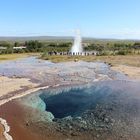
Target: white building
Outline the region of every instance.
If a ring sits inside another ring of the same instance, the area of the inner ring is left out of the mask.
[[[0,46],[0,50],[6,50],[8,48],[6,47]]]
[[[26,49],[28,47],[24,46],[20,46],[18,47],[14,47],[12,48],[16,50],[21,49]]]

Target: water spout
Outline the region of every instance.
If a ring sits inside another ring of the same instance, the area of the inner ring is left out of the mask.
[[[71,53],[74,55],[78,55],[82,54],[83,50],[82,44],[82,40],[80,32],[80,30],[76,30],[76,36],[74,41],[74,45],[72,46]]]

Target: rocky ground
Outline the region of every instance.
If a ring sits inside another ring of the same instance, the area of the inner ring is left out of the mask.
[[[133,79],[140,80],[140,67],[129,66],[125,65],[117,65],[112,67],[113,70],[121,72],[125,74],[130,78]]]
[[[8,94],[4,93],[1,97],[1,101],[6,98],[10,99],[13,96],[17,96],[18,98],[29,90],[32,92],[35,88],[44,87],[49,87],[48,92],[53,95],[44,99],[44,94],[41,94],[47,91],[42,89],[39,93],[43,96],[26,96],[26,98],[22,98],[12,101],[0,107],[0,116],[6,119],[11,127],[11,134],[15,140],[25,140],[37,139],[44,140],[57,140],[59,139],[64,140],[68,139],[73,140],[87,140],[91,139],[98,140],[116,140],[120,139],[125,140],[137,140],[140,138],[139,134],[140,128],[140,119],[139,110],[140,106],[139,99],[139,82],[130,80],[125,74],[110,69],[110,66],[104,63],[98,62],[95,63],[82,61],[76,62],[52,63],[48,61],[39,60],[34,57],[24,58],[24,59],[5,62],[0,64],[0,75],[6,80],[5,84],[9,88],[6,88]],[[75,85],[84,85],[92,83],[92,86],[85,88],[84,92],[80,89],[79,95],[75,96],[75,94],[68,96],[67,91],[71,90],[70,86]],[[16,92],[10,92],[8,89],[12,88],[11,83],[15,86]],[[63,89],[65,89],[64,93],[60,94]],[[90,92],[93,96],[87,96]],[[55,96],[54,90],[58,92]],[[14,81],[18,81],[17,86]],[[36,91],[33,95],[38,95]],[[50,110],[46,110],[47,106],[48,106]],[[30,83],[34,86],[29,87]],[[55,102],[54,106],[50,104]],[[26,81],[22,81],[23,78]],[[57,110],[52,109],[53,107]],[[9,83],[11,86],[8,86]]]

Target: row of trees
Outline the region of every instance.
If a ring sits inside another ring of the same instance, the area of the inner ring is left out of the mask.
[[[130,43],[132,44],[128,43],[130,44],[126,43],[113,43],[115,44],[109,43],[103,45],[101,44],[91,44],[86,47],[85,48],[86,51],[90,51],[94,50],[100,52],[101,55],[124,55],[129,54],[140,53],[140,43],[138,42],[134,43]]]
[[[46,42],[34,41],[16,42],[13,42],[15,43],[1,41],[0,43],[0,47],[4,47],[7,49],[0,49],[0,54],[16,53],[33,52],[54,52],[52,51],[61,52],[68,52],[70,49],[72,45],[72,43],[70,42],[66,43],[58,42],[60,43],[49,42],[51,43]],[[101,55],[110,55],[108,54],[114,55],[118,54],[122,55],[136,53],[140,53],[140,42],[135,42],[137,43],[108,43],[104,44],[100,43],[91,43],[87,45],[89,46],[84,47],[84,50],[87,51],[96,51],[100,52]],[[22,49],[13,49],[13,47],[18,47],[21,46],[26,46],[26,48]]]
[[[22,42],[23,43],[16,42],[12,43],[6,42],[0,42],[0,54],[18,53],[36,52],[49,52],[53,51],[60,52],[65,52],[69,51],[72,45],[72,43],[49,43],[37,41],[25,41],[24,43]],[[15,49],[12,47],[21,47],[19,46],[23,46],[27,47],[23,49]],[[3,48],[3,47],[7,49],[1,49],[1,47]]]

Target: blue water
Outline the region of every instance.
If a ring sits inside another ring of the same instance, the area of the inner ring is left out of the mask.
[[[70,87],[63,87],[53,88],[46,90],[42,90],[36,93],[27,96],[21,99],[21,101],[25,103],[24,104],[33,108],[41,111],[42,112],[51,112],[51,113],[54,117],[55,118],[64,118],[68,116],[75,117],[81,116],[87,111],[92,110],[96,110],[97,105],[101,105],[103,108],[107,106],[108,107],[112,107],[112,104],[113,105],[117,106],[113,112],[118,111],[120,116],[126,114],[124,113],[128,111],[127,109],[131,109],[129,111],[130,114],[129,115],[133,114],[133,110],[134,106],[138,108],[137,113],[140,112],[140,111],[138,111],[140,107],[140,89],[139,82],[114,81],[107,81],[103,82],[99,82],[95,84],[90,84],[82,86]],[[121,113],[123,112],[124,114]]]
[[[140,86],[140,82],[115,80],[113,81],[102,81],[94,83],[78,86],[57,87],[39,91],[32,94],[24,97],[18,100],[20,104],[23,104],[25,108],[30,109],[27,116],[31,116],[27,120],[40,126],[43,129],[40,131],[44,131],[48,128],[46,127],[51,125],[51,126],[54,131],[58,132],[67,136],[71,133],[80,133],[81,136],[85,133],[92,138],[98,134],[100,137],[96,139],[99,140],[106,139],[104,140],[110,139],[110,135],[113,140],[117,140],[122,138],[122,135],[126,140],[130,140],[134,139],[138,140],[140,137]]]

